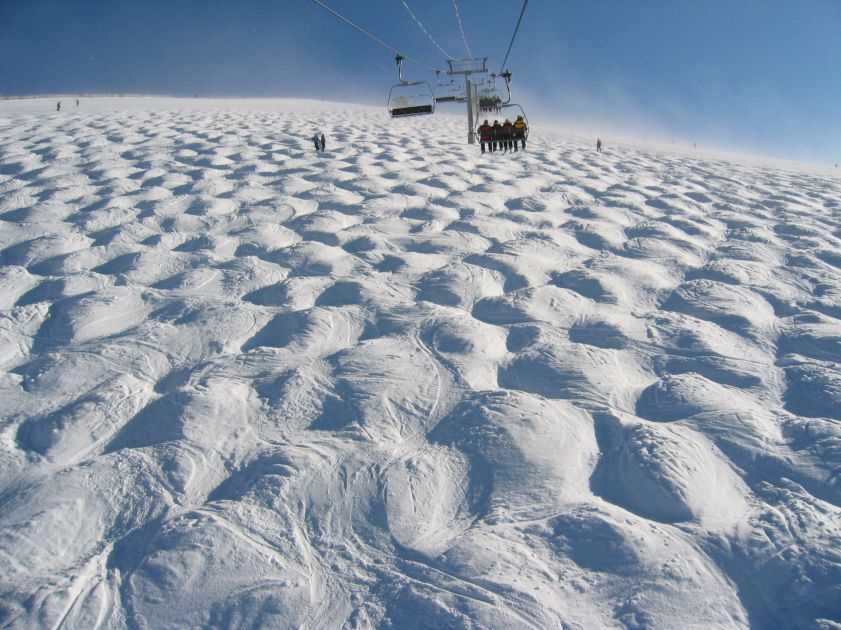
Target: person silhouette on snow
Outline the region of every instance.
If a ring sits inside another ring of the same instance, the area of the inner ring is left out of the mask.
[[[324,151],[326,146],[326,139],[324,133],[322,133],[320,137],[320,143],[321,151]]]
[[[598,152],[601,152],[602,150],[602,142],[599,137],[598,139],[597,137],[596,147]]]
[[[317,132],[312,138],[313,144],[314,142],[315,151],[317,152],[319,151],[321,147],[319,134]]]
[[[61,107],[61,101],[58,101],[56,107],[56,111],[60,111]]]

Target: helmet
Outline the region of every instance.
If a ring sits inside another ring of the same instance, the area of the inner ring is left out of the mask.
[[[500,121],[496,120],[495,119],[494,124],[499,124],[499,122]]]
[[[518,115],[517,118],[518,121],[522,121],[523,120],[523,116],[522,115]]]
[[[506,117],[505,122],[505,123],[509,123],[511,122],[509,118],[508,120]]]
[[[485,120],[484,120],[483,124],[486,125],[488,125],[489,124],[487,119]]]

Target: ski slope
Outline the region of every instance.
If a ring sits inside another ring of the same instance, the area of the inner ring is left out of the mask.
[[[483,156],[464,144],[461,119],[390,121],[381,110],[319,102],[127,98],[66,100],[58,113],[53,98],[0,103],[0,625],[18,628],[839,628],[841,611],[841,177],[834,171],[611,144],[598,155],[589,140],[534,129],[527,152]],[[308,139],[317,131],[327,134],[327,153],[315,154]]]

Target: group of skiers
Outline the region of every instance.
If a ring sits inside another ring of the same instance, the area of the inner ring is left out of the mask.
[[[60,111],[61,109],[61,101],[58,101],[56,105],[56,111]],[[76,98],[76,106],[78,107],[80,103],[78,98],[77,100]]]
[[[324,133],[321,133],[320,138],[317,132],[312,138],[315,148],[315,152],[324,151],[326,146],[326,139]]]
[[[484,96],[479,98],[479,104],[478,102],[479,111],[485,113],[492,113],[501,114],[503,102],[500,96]]]
[[[521,142],[523,151],[525,149],[528,126],[522,115],[516,117],[514,124],[507,118],[501,125],[497,119],[491,126],[487,119],[478,127],[478,132],[481,149],[481,153],[484,154],[487,146],[490,153],[498,150],[518,152],[518,142]]]

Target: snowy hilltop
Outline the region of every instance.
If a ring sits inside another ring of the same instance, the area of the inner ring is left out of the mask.
[[[0,626],[20,628],[839,628],[841,611],[841,177],[830,169],[749,163],[607,142],[601,154],[592,143],[533,129],[526,152],[486,155],[465,144],[461,118],[390,121],[384,111],[319,102],[242,102],[133,98],[55,102],[36,99],[0,102]],[[314,152],[311,136],[324,132],[327,151]]]

